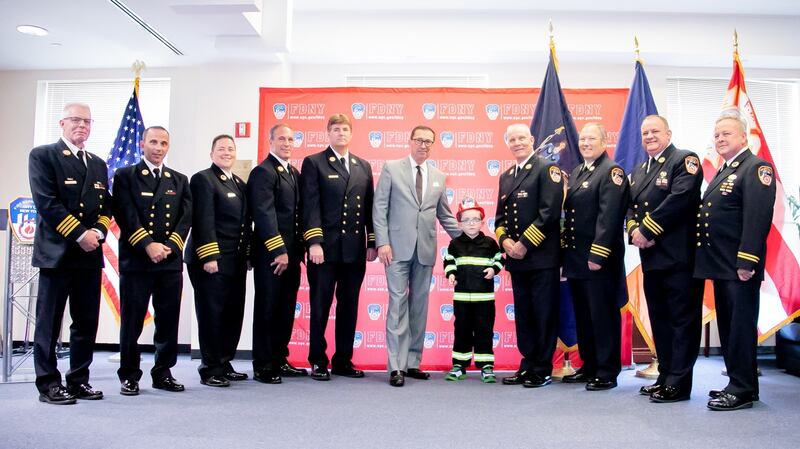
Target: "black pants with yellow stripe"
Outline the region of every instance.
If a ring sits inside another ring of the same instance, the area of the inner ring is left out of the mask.
[[[495,300],[488,301],[454,301],[454,340],[452,358],[453,364],[468,368],[474,357],[475,365],[479,370],[488,365],[494,365],[493,342],[493,329],[495,318]]]

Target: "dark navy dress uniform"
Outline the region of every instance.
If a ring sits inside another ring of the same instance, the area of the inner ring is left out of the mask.
[[[621,318],[618,301],[619,289],[624,283],[624,219],[629,200],[629,185],[623,169],[604,153],[589,168],[582,164],[574,169],[570,177],[564,207],[565,223],[562,243],[563,267],[562,275],[568,279],[574,303],[579,349],[583,365],[581,371],[590,378],[598,378],[604,381],[615,381],[621,369]],[[601,266],[600,270],[592,271],[587,267],[590,261]]]
[[[745,399],[757,399],[759,391],[756,362],[757,330],[761,282],[764,278],[766,240],[771,227],[776,191],[773,168],[771,164],[753,154],[747,149],[728,163],[726,167],[713,178],[706,189],[698,213],[695,277],[713,280],[717,322],[721,344],[729,379],[724,391]],[[755,270],[753,277],[744,283],[738,279],[737,269]]]
[[[37,223],[34,242],[32,266],[40,268],[36,312],[36,324],[34,336],[34,362],[37,389],[44,394],[49,388],[61,385],[61,375],[57,368],[55,347],[60,334],[62,320],[68,297],[72,322],[70,329],[70,368],[65,377],[69,388],[88,382],[97,330],[100,302],[101,269],[104,265],[102,245],[90,253],[81,249],[77,241],[85,232],[96,229],[107,235],[110,219],[110,195],[107,188],[107,166],[99,157],[87,152],[85,165],[68,147],[62,139],[55,143],[34,148],[29,155],[29,181],[34,203],[37,209]]]
[[[702,297],[702,283],[693,281],[694,253],[696,242],[695,224],[692,220],[700,200],[700,188],[703,180],[701,163],[694,152],[677,149],[671,143],[657,159],[652,160],[649,172],[646,161],[634,171],[631,180],[631,200],[626,220],[628,236],[637,228],[647,240],[655,240],[655,246],[640,250],[641,265],[643,270],[644,288],[659,365],[658,385],[672,385],[688,395],[692,387],[692,372],[699,350],[701,331]]]
[[[297,293],[300,283],[300,266],[304,252],[301,223],[300,173],[289,163],[285,169],[275,155],[270,155],[252,170],[249,177],[247,197],[255,226],[252,242],[252,260],[255,288],[253,320],[253,372],[276,371],[286,364],[289,353],[288,347],[292,333]],[[279,275],[274,274],[275,266],[271,265],[275,258],[284,254],[288,254],[289,264],[285,271]]]
[[[501,249],[505,240],[509,238],[524,244],[528,251],[523,259],[516,259],[506,256],[504,265],[511,275],[515,312],[515,323],[518,348],[522,356],[519,372],[531,373],[543,377],[552,375],[552,359],[557,342],[559,306],[559,270],[560,224],[563,195],[562,173],[554,163],[534,155],[525,164],[515,177],[516,166],[501,175],[495,222],[495,232]]]
[[[333,368],[350,368],[357,315],[359,294],[366,268],[366,249],[376,247],[372,221],[372,207],[374,188],[372,169],[367,161],[349,153],[345,160],[350,172],[338,159],[329,146],[323,151],[306,157],[303,161],[300,178],[303,203],[302,220],[306,245],[321,244],[324,252],[324,263],[318,265],[309,262],[307,269],[310,291],[311,312],[309,362],[313,365],[327,366],[325,331],[334,293],[337,299],[335,343],[336,351],[331,361]]]
[[[185,257],[194,291],[201,359],[198,370],[202,379],[214,376],[221,376],[234,371],[230,363],[235,356],[241,332],[244,313],[247,269],[247,259],[250,240],[251,224],[247,206],[245,181],[235,175],[229,176],[213,163],[210,168],[201,171],[192,176],[190,183],[192,198],[192,231],[186,246]],[[204,264],[211,261],[217,261],[218,272],[211,274],[203,269]]]
[[[120,289],[121,293],[120,342],[121,359],[118,374],[121,381],[130,380],[138,381],[142,375],[140,368],[140,352],[138,344],[151,295],[153,300],[155,332],[153,337],[155,348],[155,363],[151,371],[152,379],[159,380],[171,376],[170,368],[175,365],[177,358],[177,339],[181,296],[184,243],[192,222],[192,198],[187,177],[165,166],[157,180],[143,160],[137,164],[117,170],[114,179],[114,215],[121,232],[119,243]],[[170,247],[171,253],[166,259],[156,264],[146,255],[145,247],[152,242],[158,242]]]

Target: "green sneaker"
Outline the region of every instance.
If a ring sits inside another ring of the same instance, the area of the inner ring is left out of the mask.
[[[484,383],[497,383],[496,376],[493,371],[493,365],[487,365],[482,368],[481,373],[481,381]]]
[[[464,369],[459,365],[454,365],[450,371],[449,371],[445,377],[445,380],[450,381],[457,381],[462,380],[466,378],[466,373]]]

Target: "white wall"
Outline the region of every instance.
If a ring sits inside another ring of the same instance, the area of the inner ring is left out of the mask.
[[[257,153],[259,87],[308,87],[343,86],[347,75],[489,75],[490,87],[540,87],[547,60],[534,64],[454,65],[294,65],[282,64],[243,66],[217,65],[186,68],[163,68],[147,70],[143,77],[170,77],[172,81],[170,107],[171,150],[168,164],[187,175],[209,166],[208,151],[212,137],[223,132],[232,134],[235,121],[251,121],[251,138],[238,140],[239,159],[256,159]],[[0,149],[6,171],[0,178],[0,204],[6,205],[15,197],[29,194],[27,178],[27,156],[33,142],[37,80],[47,80],[131,78],[130,70],[16,71],[0,72],[0,133],[5,140]],[[566,62],[562,59],[560,70],[562,86],[566,88],[629,88],[633,75],[633,64],[594,64]],[[732,64],[716,68],[691,68],[672,66],[645,66],[659,111],[666,111],[666,78],[672,76],[730,77]],[[194,316],[191,300],[191,285],[186,278],[179,341],[184,344],[192,341],[191,329]],[[771,70],[759,69],[746,71],[748,78],[800,78],[800,70]],[[250,288],[241,348],[250,349],[252,288]],[[116,329],[107,325],[101,331],[100,341],[116,341]],[[677,146],[693,147],[696,143],[682,142],[680,136],[674,136]],[[5,251],[5,238],[1,238],[0,250]],[[144,335],[142,342],[149,342],[149,335]],[[711,345],[719,345],[715,338]]]

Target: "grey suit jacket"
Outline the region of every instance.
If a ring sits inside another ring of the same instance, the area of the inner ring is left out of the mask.
[[[373,204],[373,220],[377,247],[387,244],[391,245],[394,261],[409,261],[416,248],[418,260],[425,265],[434,265],[437,251],[436,226],[435,222],[437,218],[449,235],[454,238],[461,234],[456,221],[449,207],[446,196],[445,174],[427,162],[427,184],[424,196],[421,201],[417,198],[409,157],[397,160],[387,161],[383,167],[375,192]]]

